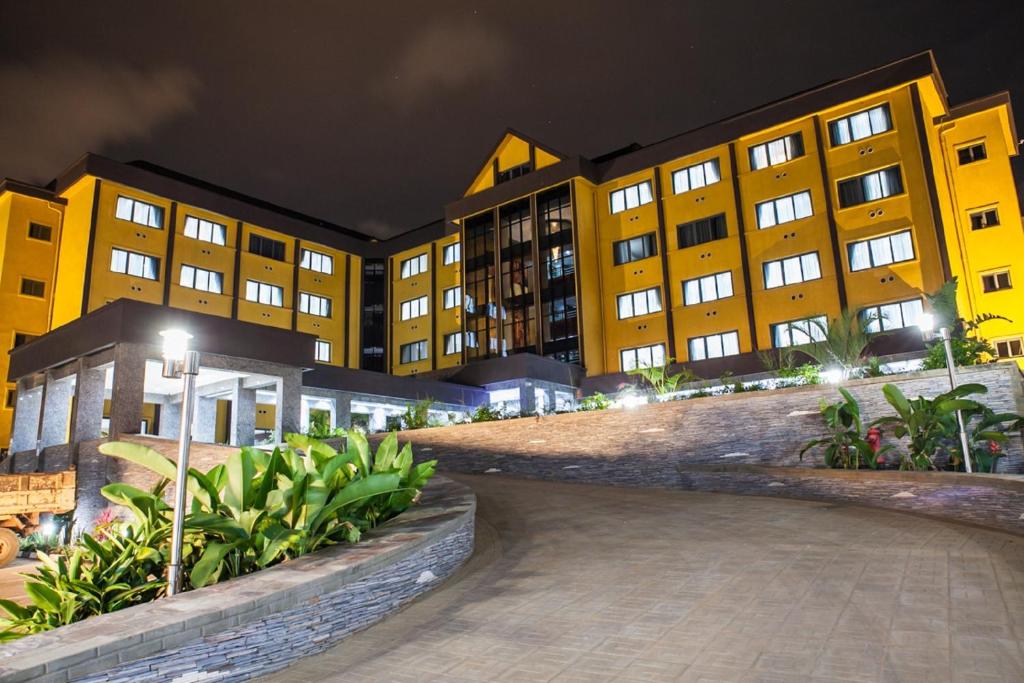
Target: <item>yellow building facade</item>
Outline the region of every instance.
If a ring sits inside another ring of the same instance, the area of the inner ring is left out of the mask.
[[[507,130],[473,173],[462,196],[444,206],[444,219],[384,242],[144,163],[124,164],[88,154],[45,189],[6,180],[0,188],[0,344],[10,349],[123,297],[317,336],[316,364],[444,379],[473,362],[528,352],[584,367],[588,376],[608,375],[671,359],[689,364],[700,377],[760,369],[759,352],[799,345],[815,335],[814,321],[828,321],[844,310],[879,318],[876,324],[910,347],[921,349],[916,319],[927,307],[923,297],[956,276],[962,316],[996,313],[1010,320],[989,322],[982,330],[1003,361],[1024,358],[1024,230],[1010,160],[1019,150],[1008,94],[951,107],[931,53],[923,53],[647,146],[634,145],[593,159],[567,155],[512,129]],[[0,448],[10,436],[10,397],[0,408]]]

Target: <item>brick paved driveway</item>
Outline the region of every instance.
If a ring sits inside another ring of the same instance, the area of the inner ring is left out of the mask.
[[[445,585],[384,622],[267,680],[276,681],[780,681],[1024,681],[1024,539],[880,510],[763,498],[548,483],[483,476],[460,476],[479,496],[477,551],[467,566]]]

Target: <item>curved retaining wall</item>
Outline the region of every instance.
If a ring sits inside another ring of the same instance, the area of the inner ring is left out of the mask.
[[[375,623],[452,574],[473,552],[475,497],[467,487],[437,476],[425,489],[419,505],[365,536],[358,545],[336,546],[257,573],[167,599],[108,614],[0,646],[0,679],[3,683],[87,681],[91,682],[242,681],[284,668],[293,661],[327,649],[354,632]]]

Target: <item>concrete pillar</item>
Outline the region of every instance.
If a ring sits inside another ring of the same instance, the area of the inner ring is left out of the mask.
[[[68,442],[71,399],[74,391],[72,378],[66,378],[55,380],[47,374],[42,411],[39,428],[39,449]]]
[[[43,394],[43,387],[31,387],[30,383],[23,379],[18,382],[17,389],[17,398],[13,420],[10,453],[16,453],[31,450],[36,451]]]
[[[534,388],[531,382],[524,382],[520,384],[519,390],[520,392],[520,414],[525,416],[534,414],[536,407]]]
[[[171,439],[180,439],[180,434],[181,414],[182,406],[178,395],[165,397],[160,405],[160,419],[159,423],[158,436]]]
[[[351,428],[351,397],[335,397],[334,426],[349,429]]]
[[[205,397],[197,397],[195,405],[195,415],[192,427],[192,439],[197,442],[206,443],[216,443],[216,437],[217,399]]]
[[[283,441],[284,434],[299,432],[301,423],[301,369],[287,371],[277,382],[276,391],[275,428],[277,441]]]
[[[242,379],[238,379],[235,387],[232,392],[231,421],[229,439],[232,446],[250,446],[254,444],[254,440],[256,424],[256,390],[244,388]]]
[[[75,383],[75,396],[74,407],[71,418],[71,443],[94,440],[100,438],[102,427],[103,408],[105,397],[105,382],[106,370],[102,368],[86,368],[80,364]]]
[[[146,354],[143,346],[135,344],[122,343],[115,346],[113,384],[111,394],[110,423],[110,436],[114,438],[122,434],[139,434],[143,417],[144,389]]]

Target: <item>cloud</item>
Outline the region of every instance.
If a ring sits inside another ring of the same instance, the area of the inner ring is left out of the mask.
[[[498,32],[484,25],[465,20],[459,21],[443,20],[425,27],[407,43],[387,77],[382,92],[386,99],[403,108],[413,108],[434,94],[450,95],[499,74],[507,62],[510,51],[508,43]]]
[[[358,222],[356,228],[357,231],[380,238],[387,238],[393,235],[397,231],[391,224],[386,221],[374,218],[370,218]]]
[[[194,110],[199,81],[190,71],[174,68],[142,69],[66,57],[27,65],[0,66],[0,90],[18,104],[0,109],[0,147],[3,151],[4,168],[0,168],[0,174],[37,182],[46,182],[86,151],[100,151],[107,145],[148,137],[160,125],[180,115]]]

